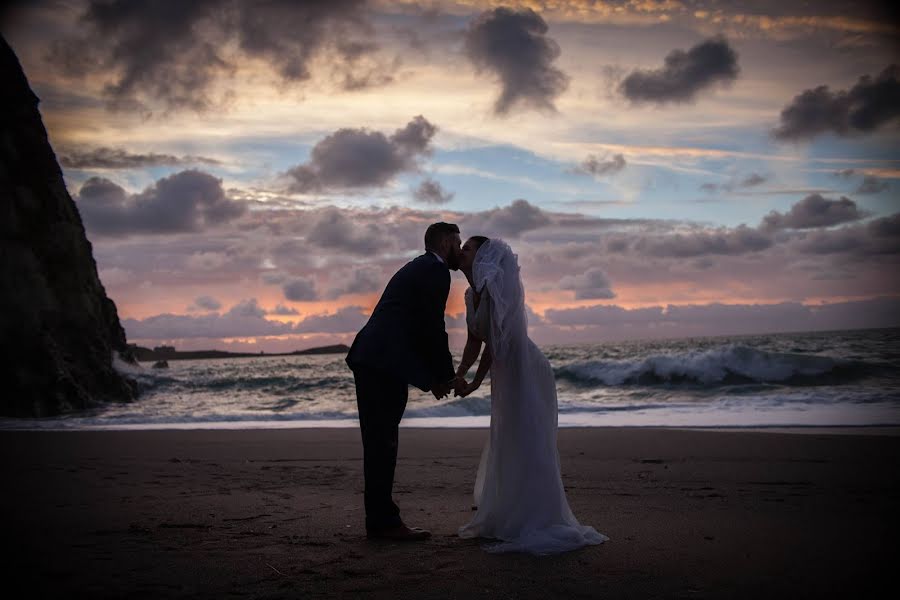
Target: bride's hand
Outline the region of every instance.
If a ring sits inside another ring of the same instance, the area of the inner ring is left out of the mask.
[[[461,397],[465,397],[467,396],[480,387],[480,383],[477,379],[469,383],[465,383],[456,390],[456,396]]]

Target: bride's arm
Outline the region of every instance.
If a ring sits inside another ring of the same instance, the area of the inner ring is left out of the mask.
[[[472,382],[464,385],[462,389],[458,391],[457,395],[464,397],[478,389],[489,371],[492,363],[492,356],[489,345],[485,344],[475,377]]]
[[[468,330],[467,340],[459,366],[456,372],[457,378],[464,378],[467,373],[478,357],[482,342]]]

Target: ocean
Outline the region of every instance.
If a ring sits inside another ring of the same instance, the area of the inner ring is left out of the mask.
[[[830,426],[900,426],[900,328],[889,329],[733,336],[668,340],[613,342],[590,345],[550,346],[543,349],[556,373],[560,426],[781,427]],[[353,379],[340,354],[172,361],[168,369],[119,365],[140,383],[141,395],[134,403],[116,404],[46,419],[0,419],[0,429],[151,429],[357,427]],[[490,411],[490,379],[469,397],[438,400],[412,387],[402,426],[488,427]]]

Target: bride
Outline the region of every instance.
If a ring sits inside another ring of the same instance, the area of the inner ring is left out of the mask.
[[[599,544],[609,539],[591,527],[579,524],[569,506],[562,483],[557,445],[557,399],[554,374],[548,360],[528,337],[524,298],[517,257],[503,240],[474,236],[462,246],[460,265],[470,284],[465,295],[468,338],[457,374],[461,381],[477,359],[482,343],[486,345],[472,383],[463,383],[457,390],[457,395],[466,396],[478,388],[487,374],[491,373],[491,415],[490,438],[483,452],[476,479],[474,496],[478,511],[470,522],[458,530],[462,538],[484,537],[500,540],[484,548],[491,552],[526,552],[534,554],[549,554],[567,551],[591,544]]]

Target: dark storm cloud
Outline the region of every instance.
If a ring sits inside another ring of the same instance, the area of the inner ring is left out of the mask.
[[[805,229],[825,227],[858,220],[866,216],[865,211],[860,211],[854,201],[845,197],[835,200],[825,198],[819,194],[812,194],[793,205],[787,213],[772,211],[763,218],[760,228],[766,231],[774,231],[782,229]]]
[[[362,52],[371,52],[378,48],[371,40],[372,29],[365,16],[363,0],[335,0],[328,2],[298,2],[290,0],[247,2],[236,0],[194,0],[190,2],[111,0],[95,0],[87,4],[81,19],[87,35],[58,42],[49,56],[51,65],[74,75],[111,74],[104,91],[111,107],[121,109],[147,109],[147,103],[160,102],[168,109],[207,110],[219,102],[209,92],[214,82],[233,73],[240,56],[256,60],[271,67],[285,83],[298,83],[310,78],[310,64],[337,39],[345,50],[333,52],[336,70],[346,74],[353,72]],[[364,79],[356,76],[356,86]]]
[[[806,90],[797,96],[781,112],[779,126],[772,131],[776,139],[793,141],[806,140],[825,133],[833,133],[840,136],[868,134],[896,122],[900,114],[900,66],[892,64],[873,79],[870,75],[865,75],[849,90],[833,91],[826,85]]]
[[[133,234],[171,233],[197,231],[229,221],[243,214],[246,209],[244,204],[230,200],[223,190],[221,180],[206,173],[194,170],[186,170],[161,179],[138,194],[127,194],[125,190],[108,179],[96,177],[89,178],[81,188],[77,197],[77,204],[89,233],[111,236]]]
[[[228,65],[219,54],[221,37],[201,28],[203,21],[212,21],[224,6],[223,0],[199,0],[195,2],[132,2],[125,0],[103,1],[97,0],[88,4],[81,20],[90,32],[83,38],[62,41],[55,46],[51,58],[52,63],[75,75],[110,72],[115,74],[104,90],[112,108],[135,108],[141,105],[140,97],[160,98],[170,108],[207,109],[211,102],[205,90]]]
[[[591,175],[596,177],[600,177],[614,174],[624,169],[626,165],[626,161],[622,154],[616,154],[611,157],[601,161],[595,155],[590,155],[577,167],[570,172],[576,174]]]
[[[569,77],[552,64],[560,55],[559,45],[551,38],[547,37],[548,27],[545,21],[531,9],[519,11],[501,7],[483,13],[468,25],[464,38],[465,54],[478,70],[492,73],[500,79],[501,91],[494,105],[495,114],[507,114],[515,105],[529,105],[538,109],[555,110],[554,99],[568,87]]]
[[[375,51],[378,46],[369,40],[357,40],[347,36],[369,31],[370,26],[362,17],[363,0],[330,0],[326,2],[298,2],[294,0],[269,0],[264,2],[236,2],[234,6],[234,20],[241,49],[252,57],[261,59],[271,64],[285,81],[301,81],[310,78],[309,63],[320,48],[327,43],[330,36],[338,40],[338,53],[346,60],[355,60],[365,53]]]
[[[446,191],[439,182],[428,177],[420,183],[413,191],[413,198],[418,201],[427,204],[444,204],[449,202],[454,198],[454,193]]]
[[[363,129],[341,129],[320,141],[313,147],[309,162],[293,167],[286,174],[291,180],[290,191],[303,193],[327,191],[331,189],[377,187],[385,186],[400,172],[418,170],[418,159],[430,153],[430,142],[438,128],[419,115],[389,137],[380,132]]]
[[[699,92],[718,84],[728,84],[736,79],[739,72],[738,55],[725,38],[717,37],[702,42],[686,51],[675,49],[665,57],[663,68],[653,70],[635,70],[620,83],[619,89],[622,94],[633,102],[665,103],[670,102],[692,102]]]
[[[119,148],[98,147],[90,149],[77,149],[61,152],[59,156],[60,163],[64,167],[76,169],[126,169],[162,166],[176,166],[199,163],[208,164],[221,164],[219,160],[198,156],[184,156],[180,157],[167,154],[152,153],[138,154]]]

